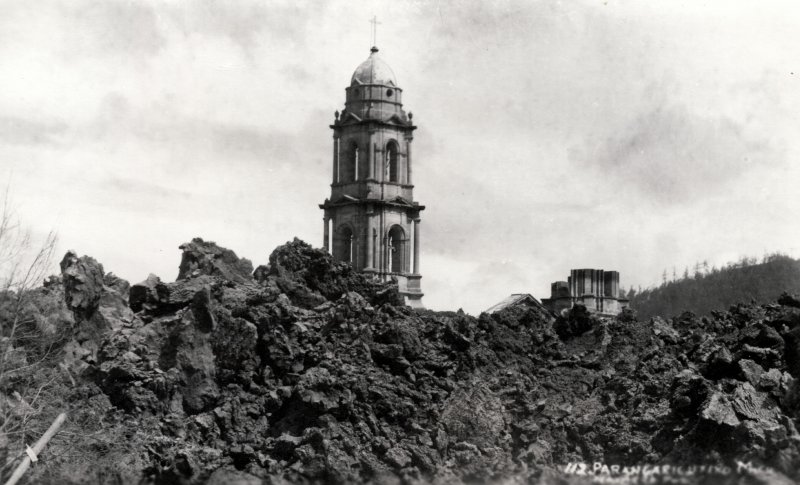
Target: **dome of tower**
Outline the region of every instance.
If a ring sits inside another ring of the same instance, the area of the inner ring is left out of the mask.
[[[378,47],[372,47],[370,57],[357,67],[352,76],[351,80],[351,84],[357,83],[366,84],[379,84],[397,86],[394,74],[390,67],[378,56]]]

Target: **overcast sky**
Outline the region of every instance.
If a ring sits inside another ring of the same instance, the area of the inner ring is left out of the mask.
[[[547,298],[551,281],[565,279],[571,268],[593,267],[619,270],[623,287],[657,284],[665,267],[670,273],[703,260],[716,264],[778,250],[800,256],[800,119],[800,9],[795,2],[485,1],[346,2],[200,1],[1,1],[0,6],[0,181],[9,184],[20,218],[39,236],[54,228],[60,236],[59,255],[69,248],[96,258],[109,270],[135,283],[152,273],[174,281],[180,257],[178,245],[197,236],[214,241],[261,265],[276,246],[296,236],[318,246],[322,244],[322,202],[330,193],[332,121],[354,68],[369,55],[372,16],[377,14],[380,54],[393,69],[418,128],[414,141],[415,199],[428,207],[422,214],[422,285],[428,307],[477,313],[514,291]]]

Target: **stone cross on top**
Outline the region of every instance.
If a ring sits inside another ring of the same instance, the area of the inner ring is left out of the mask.
[[[376,35],[377,25],[381,24],[381,22],[378,22],[376,16],[373,16],[373,19],[369,20],[370,23],[372,23],[372,46],[376,46]]]

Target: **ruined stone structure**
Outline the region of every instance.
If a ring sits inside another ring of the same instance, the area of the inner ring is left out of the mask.
[[[552,312],[557,313],[570,308],[577,303],[582,303],[592,312],[603,315],[616,315],[624,308],[628,306],[628,300],[620,296],[619,285],[619,271],[605,271],[601,269],[572,269],[567,281],[556,281],[551,284],[551,298],[542,300],[542,304]]]
[[[377,47],[372,47],[370,57],[357,67],[346,90],[345,108],[340,115],[337,110],[333,126],[333,150],[331,196],[320,207],[324,212],[324,246],[337,260],[349,262],[358,270],[369,273],[382,280],[396,278],[407,305],[422,307],[419,267],[420,231],[420,212],[425,208],[413,200],[411,145],[415,128],[412,122],[412,114],[402,110],[402,92],[391,69],[379,56]]]

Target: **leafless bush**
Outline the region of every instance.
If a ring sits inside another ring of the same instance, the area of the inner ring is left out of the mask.
[[[52,386],[63,377],[54,361],[59,326],[53,320],[59,317],[58,297],[39,287],[51,269],[57,238],[52,231],[39,243],[34,241],[29,230],[22,226],[10,202],[9,189],[2,196],[0,211],[0,467],[11,463],[16,455],[23,453],[26,444],[32,441],[31,435],[49,424],[52,412]]]

